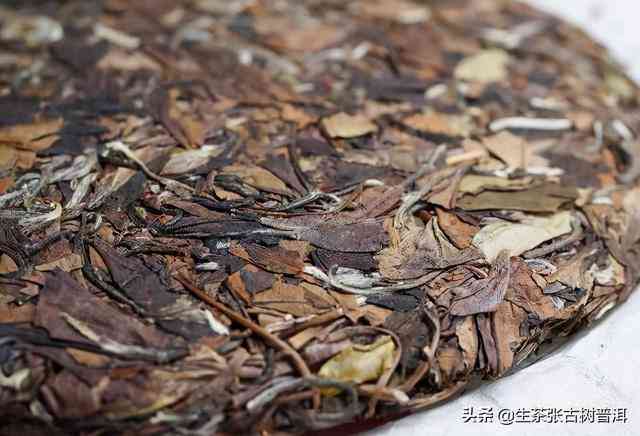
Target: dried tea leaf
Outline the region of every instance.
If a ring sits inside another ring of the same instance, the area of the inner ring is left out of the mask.
[[[4,274],[11,273],[18,271],[18,266],[13,258],[8,255],[4,253],[0,256],[0,274]]]
[[[355,13],[378,19],[394,20],[400,23],[407,24],[415,24],[427,21],[430,17],[431,13],[428,7],[410,1],[402,0],[369,0],[365,1],[355,2],[349,5],[352,6]]]
[[[156,327],[147,325],[136,319],[129,316],[93,295],[87,290],[82,288],[68,273],[55,270],[48,275],[44,286],[41,290],[36,313],[35,324],[46,329],[53,338],[86,341],[84,337],[66,323],[61,314],[65,313],[87,326],[98,335],[116,342],[133,346],[150,347],[169,350],[178,344],[174,337],[160,332]]]
[[[92,367],[99,368],[104,367],[110,363],[111,359],[103,355],[82,350],[72,348],[68,348],[66,351],[80,364],[88,367]]]
[[[475,323],[473,317],[469,316],[464,318],[463,322],[457,324],[455,332],[458,339],[458,344],[462,351],[462,354],[466,370],[468,372],[472,371],[475,366],[479,348],[478,336]]]
[[[139,70],[161,71],[161,65],[149,56],[140,51],[133,52],[123,49],[112,47],[105,56],[101,58],[97,64],[97,68],[103,70],[141,71]]]
[[[465,368],[462,354],[458,347],[456,347],[452,344],[443,344],[437,349],[436,356],[439,365],[440,373],[445,382],[449,383],[465,371]]]
[[[14,181],[13,177],[9,176],[1,178],[0,179],[0,194],[6,193],[8,190],[14,187]]]
[[[480,254],[473,246],[464,250],[460,250],[453,245],[442,231],[438,223],[438,218],[432,218],[424,228],[416,227],[404,232],[399,243],[395,246],[392,245],[382,251],[376,256],[381,273],[386,277],[397,279],[407,279],[419,277],[434,269],[442,269],[461,264],[471,260],[480,258]]]
[[[182,95],[180,88],[158,88],[155,92],[150,95],[151,105],[154,112],[154,116],[180,144],[187,148],[196,148],[201,146],[204,142],[206,131],[206,127],[203,119],[197,116],[194,112],[186,110],[181,104],[180,99]]]
[[[281,247],[264,247],[257,244],[249,243],[234,243],[230,244],[229,251],[230,253],[256,265],[270,272],[294,275],[301,273],[304,267],[303,257],[296,251],[288,250]]]
[[[282,118],[288,121],[295,122],[298,128],[302,129],[315,122],[316,122],[316,117],[312,116],[303,110],[296,107],[290,104],[284,104],[282,107]]]
[[[41,151],[51,146],[57,138],[53,135],[59,131],[62,127],[64,122],[62,118],[56,118],[54,119],[48,119],[29,124],[19,124],[0,128],[0,143],[11,145],[21,149],[33,151]]]
[[[455,315],[461,316],[495,311],[498,305],[502,302],[510,282],[510,255],[506,250],[502,250],[497,256],[491,271],[487,278],[473,281],[470,284],[452,288],[451,293],[455,296],[450,308],[450,312]]]
[[[200,148],[193,150],[189,150],[173,153],[166,164],[164,166],[160,174],[164,176],[186,174],[198,168],[206,166],[211,159],[219,155],[223,152],[223,148],[213,145],[205,145]]]
[[[609,72],[605,77],[605,83],[609,92],[613,95],[623,100],[629,100],[633,98],[636,93],[635,89],[627,78],[617,73]]]
[[[7,41],[21,40],[25,42],[28,47],[37,47],[46,44],[56,42],[63,38],[64,34],[63,26],[57,21],[45,15],[27,15],[8,13],[8,10],[3,9],[2,14],[4,23],[0,35],[0,39]]]
[[[126,257],[121,254],[114,248],[97,238],[93,245],[109,269],[110,274],[114,281],[127,295],[131,299],[143,307],[153,312],[158,312],[164,307],[174,304],[176,299],[175,295],[169,291],[167,286],[163,284],[160,278],[150,268],[146,266],[142,260],[136,257]]]
[[[265,29],[265,33],[269,34],[266,38],[265,42],[277,49],[285,49],[293,51],[308,52],[318,51],[338,42],[343,35],[343,30],[335,26],[328,23],[318,22],[314,22],[304,27],[293,27],[288,23],[271,23],[272,27]]]
[[[270,288],[273,284],[276,278],[275,275],[258,268],[252,265],[247,265],[230,275],[227,279],[227,285],[232,289],[244,294],[253,294]]]
[[[388,242],[388,236],[384,229],[382,222],[373,220],[366,220],[352,224],[341,224],[323,223],[310,227],[301,229],[296,232],[299,238],[306,240],[317,247],[335,251],[346,252],[376,252],[382,249],[384,245]]]
[[[289,284],[282,281],[276,281],[272,287],[268,290],[260,292],[254,295],[253,301],[255,305],[266,308],[276,310],[299,317],[317,314],[324,312],[334,307],[335,303],[328,293],[319,293],[317,289],[310,289],[300,285]]]
[[[371,133],[377,132],[378,128],[376,125],[363,115],[351,115],[341,112],[334,115],[322,119],[322,126],[331,138],[351,138],[365,135]]]
[[[507,76],[507,69],[510,59],[508,52],[498,49],[487,49],[479,52],[471,56],[465,58],[455,67],[454,76],[460,80],[484,82],[495,82],[504,80]]]
[[[340,353],[323,364],[318,373],[319,377],[358,384],[368,381],[377,379],[386,371],[391,367],[396,346],[390,336],[382,336],[373,343],[369,345],[351,345]],[[334,388],[330,388],[322,390],[325,395],[332,396],[340,392]]]
[[[240,165],[234,165],[223,168],[223,173],[232,174],[241,178],[246,183],[258,189],[270,192],[281,193],[290,193],[289,189],[283,181],[267,170],[258,166]]]
[[[596,250],[590,247],[587,247],[578,254],[566,262],[562,262],[557,265],[557,271],[547,277],[547,281],[550,285],[555,282],[559,282],[573,289],[578,288],[589,290],[593,287],[594,281],[594,271],[591,271],[591,267],[595,262],[594,255]]]
[[[302,348],[308,343],[317,337],[325,328],[321,326],[308,328],[296,334],[288,339],[288,342],[297,350]]]
[[[544,184],[524,190],[512,192],[484,191],[476,195],[465,195],[457,200],[457,207],[469,211],[495,209],[516,210],[531,212],[556,212],[562,207],[571,203],[578,198],[578,192],[576,188],[572,187],[564,187],[553,184]]]
[[[402,355],[399,363],[407,370],[412,370],[418,367],[423,358],[423,349],[428,343],[430,337],[433,333],[427,323],[425,323],[420,310],[409,312],[394,312],[385,320],[384,327],[396,333],[400,340],[402,348]]]
[[[526,263],[520,259],[516,258],[512,258],[511,268],[510,287],[505,299],[511,302],[535,316],[535,319],[543,321],[558,316],[558,310],[551,297],[543,293],[543,289],[536,282],[532,271]]]
[[[520,326],[527,316],[525,311],[517,305],[504,301],[497,308],[493,316],[493,320],[494,334],[498,356],[498,362],[497,375],[502,375],[512,367],[514,358],[514,352],[522,343],[526,339],[520,335]]]
[[[437,208],[436,211],[439,226],[446,235],[458,249],[465,249],[471,246],[472,238],[478,232],[479,227],[468,224],[463,221],[454,214],[447,211],[441,208]]]
[[[546,217],[528,217],[519,223],[503,222],[497,222],[485,226],[473,237],[473,245],[479,248],[489,262],[493,262],[501,251],[506,250],[509,256],[517,256],[537,246],[546,241],[562,235],[571,232],[573,219],[570,212],[566,211]]]
[[[14,148],[4,144],[0,144],[0,171],[4,171],[13,168],[16,164],[18,160],[19,156],[18,155],[18,151]]]
[[[607,259],[606,267],[598,270],[594,273],[595,282],[599,285],[610,286],[619,286],[624,285],[625,281],[624,268],[613,256],[609,255]]]
[[[515,169],[526,169],[527,165],[527,145],[523,138],[514,135],[506,131],[487,137],[483,138],[483,144],[490,152],[508,165],[508,167]]]
[[[0,323],[29,323],[33,322],[35,316],[36,308],[34,305],[27,305],[17,306],[12,304],[8,304],[0,303]]]
[[[25,150],[17,150],[17,156],[18,158],[15,164],[18,169],[26,170],[30,169],[34,166],[36,159],[37,154],[33,151]]]
[[[37,271],[51,271],[57,268],[67,272],[75,270],[82,268],[83,264],[82,258],[79,254],[73,253],[61,258],[57,260],[44,264],[37,265],[36,268]]]
[[[400,312],[412,311],[419,306],[421,299],[422,291],[418,290],[414,290],[414,292],[409,291],[407,292],[396,292],[392,294],[382,294],[369,296],[366,301],[367,303],[393,310],[395,313]]]
[[[531,178],[515,178],[513,179],[501,177],[479,175],[473,174],[468,174],[463,176],[458,186],[458,191],[464,193],[477,194],[485,190],[523,190],[531,185]]]
[[[458,127],[453,121],[450,116],[435,112],[430,113],[421,113],[412,115],[406,118],[401,121],[407,126],[417,130],[428,132],[432,134],[439,134],[453,137],[463,135],[465,132],[456,127]]]
[[[640,278],[640,115],[640,93],[630,77],[613,65],[605,51],[572,26],[516,2],[383,0],[328,1],[107,0],[98,8],[79,0],[65,0],[60,7],[22,7],[22,1],[3,2],[0,12],[0,252],[0,339],[0,402],[11,415],[10,430],[61,434],[270,433],[311,434],[341,424],[384,420],[447,400],[475,381],[505,375],[546,351],[544,344],[582,329],[628,297]]]

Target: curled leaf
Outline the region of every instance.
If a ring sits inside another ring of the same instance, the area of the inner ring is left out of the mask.
[[[375,252],[381,250],[388,241],[388,234],[384,231],[381,221],[367,220],[352,224],[335,224],[330,222],[318,224],[314,226],[300,229],[297,232],[300,239],[306,240],[317,247],[342,252]]]
[[[450,307],[451,314],[461,316],[487,312],[493,312],[503,300],[510,282],[511,271],[509,254],[505,249],[498,254],[492,270],[487,278],[474,281],[469,284],[463,285],[453,288],[451,292],[457,297]]]
[[[507,75],[507,65],[509,61],[509,56],[507,52],[499,49],[485,50],[464,59],[457,65],[454,73],[455,77],[461,80],[484,82],[494,82],[503,80]]]
[[[482,228],[473,238],[473,245],[481,250],[489,262],[493,262],[500,251],[505,250],[512,256],[517,256],[537,246],[546,241],[567,233],[571,232],[572,215],[565,211],[546,217],[531,217],[519,223],[504,222],[492,223]]]
[[[322,120],[322,125],[330,137],[334,138],[338,137],[343,138],[349,138],[356,137],[375,132],[378,130],[378,127],[363,115],[351,115],[341,112]]]
[[[184,174],[194,170],[200,167],[204,167],[211,159],[216,157],[223,152],[223,148],[215,145],[205,145],[201,147],[202,148],[173,153],[162,170],[160,174],[164,176],[169,175],[175,175]]]
[[[383,336],[372,344],[367,346],[357,345],[352,345],[342,351],[323,365],[318,373],[320,377],[340,381],[356,383],[361,383],[379,378],[383,373],[391,367],[395,349],[395,345],[390,336]],[[335,395],[339,392],[334,388],[323,389],[323,394],[331,396]]]

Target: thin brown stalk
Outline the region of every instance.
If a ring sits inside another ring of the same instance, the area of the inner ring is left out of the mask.
[[[216,301],[194,285],[182,274],[176,277],[189,291],[203,301],[226,315],[233,321],[249,329],[257,335],[260,336],[273,346],[279,349],[288,357],[299,372],[302,377],[311,377],[312,374],[309,368],[298,352],[286,342],[269,332],[265,329],[235,311]],[[319,390],[314,397],[314,408],[318,408],[320,404]]]

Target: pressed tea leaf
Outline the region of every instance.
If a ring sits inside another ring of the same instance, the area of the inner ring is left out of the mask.
[[[371,345],[352,345],[329,360],[319,369],[318,376],[325,378],[359,384],[368,381],[377,379],[390,367],[396,347],[390,336],[382,336]],[[338,394],[337,389],[324,389],[323,393],[330,396]]]
[[[625,300],[640,279],[640,148],[640,92],[604,51],[573,26],[516,2],[417,2],[409,0],[279,2],[189,0],[142,2],[110,0],[97,9],[80,0],[38,10],[12,2],[0,8],[2,51],[0,57],[0,114],[0,373],[2,407],[11,413],[10,430],[63,434],[306,434],[348,423],[350,431],[447,400],[477,381],[503,376],[546,352],[544,344],[582,329]]]
[[[302,229],[298,232],[299,238],[304,239],[308,241],[315,246],[329,250],[344,252],[376,252],[382,249],[388,238],[380,221],[367,220],[351,224],[339,224],[325,223]]]
[[[507,76],[507,66],[509,62],[509,56],[507,52],[499,49],[488,49],[463,59],[456,67],[454,74],[455,77],[462,80],[485,82],[494,82],[504,80]]]
[[[503,222],[492,223],[481,228],[479,232],[473,237],[473,245],[481,250],[488,261],[493,262],[501,251],[506,250],[510,256],[517,256],[528,250],[536,247],[546,241],[562,235],[571,232],[573,219],[571,213],[565,211],[546,217],[528,217],[519,223]]]
[[[486,312],[493,312],[503,300],[510,282],[511,269],[510,266],[510,256],[508,251],[502,250],[497,256],[492,270],[487,278],[477,280],[467,285],[452,288],[451,293],[455,296],[450,308],[452,314],[460,316]]]
[[[328,135],[333,138],[352,138],[376,132],[379,128],[367,118],[361,115],[349,115],[343,112],[341,112],[322,120],[322,124]]]

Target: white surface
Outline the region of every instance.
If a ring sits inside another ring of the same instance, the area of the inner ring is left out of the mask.
[[[640,435],[640,305],[640,289],[622,305],[611,311],[602,322],[551,356],[502,380],[487,384],[452,401],[432,409],[394,422],[370,432],[370,436],[415,436],[419,435],[440,436],[478,435],[483,436],[519,435],[588,436],[633,436]],[[609,47],[620,62],[626,65],[636,80],[640,81],[640,0],[531,0],[530,3],[552,12],[587,29],[595,38]],[[627,408],[627,423],[562,424],[558,423],[515,423],[511,425],[499,424],[496,414],[502,408],[516,409],[551,408],[559,409],[584,408]],[[493,408],[494,423],[463,423],[464,408],[473,406],[476,412],[481,408]]]
[[[585,29],[597,40],[605,44],[619,61],[626,65],[630,73],[636,80],[640,82],[640,60],[638,56],[640,49],[640,1],[636,0],[528,0],[527,2],[542,9],[563,17]]]

